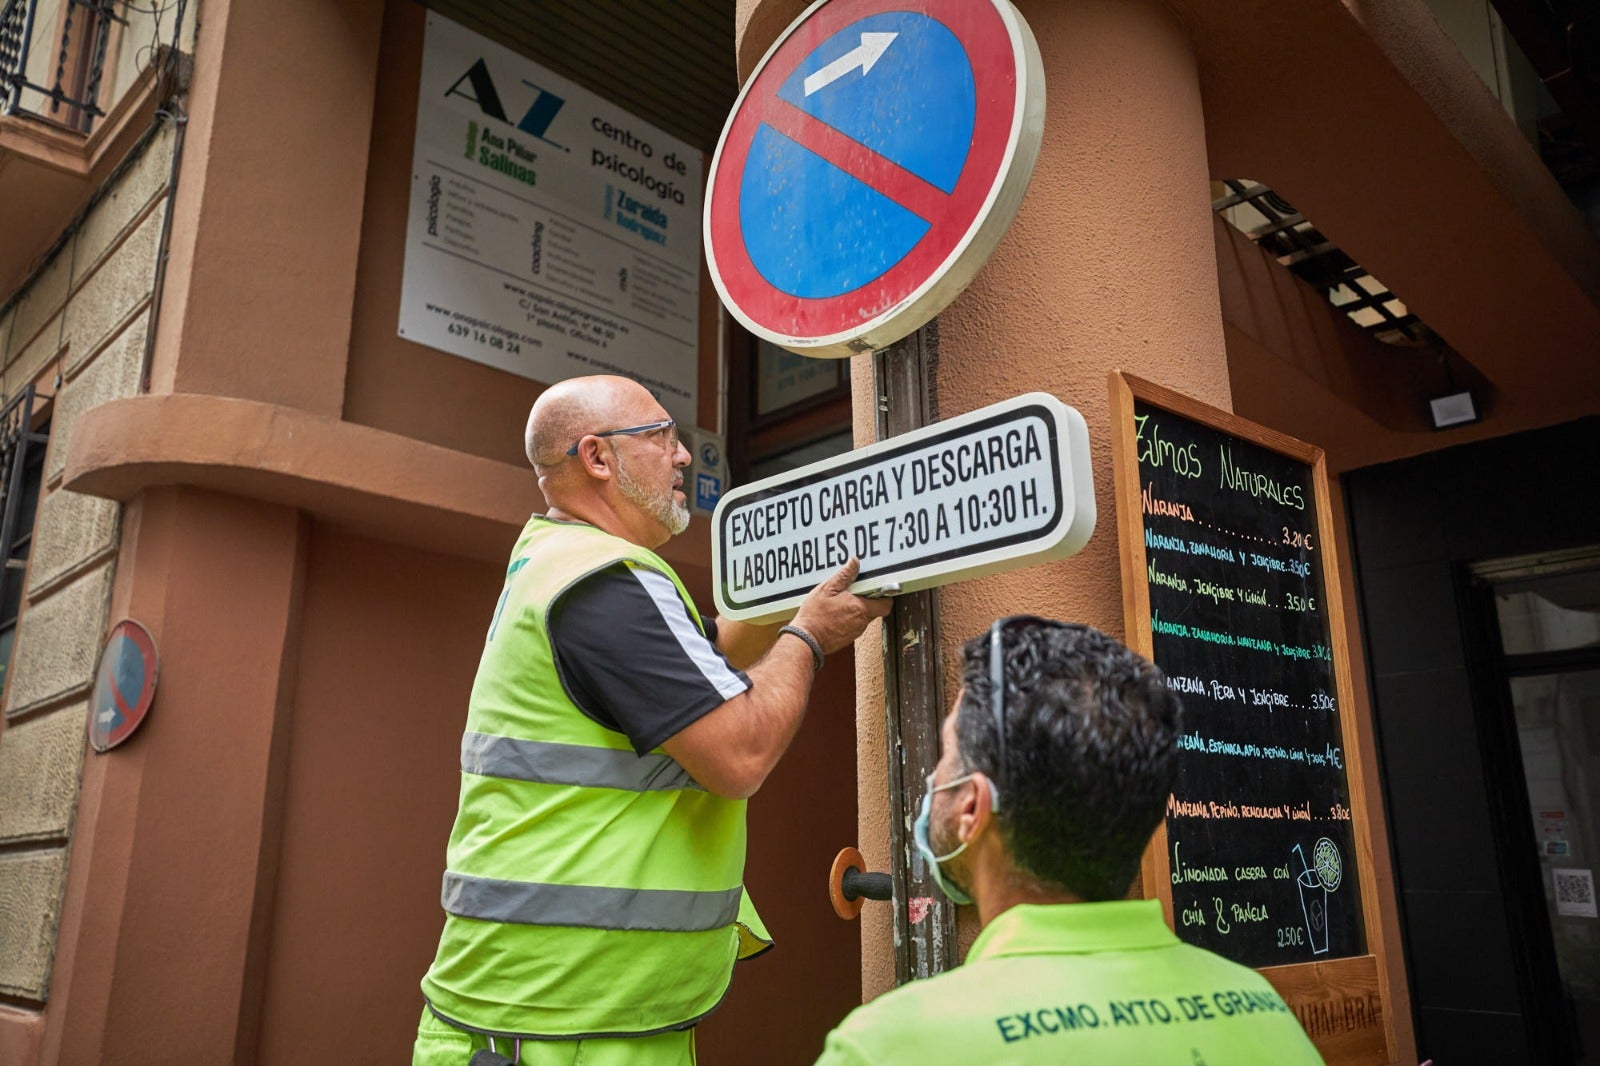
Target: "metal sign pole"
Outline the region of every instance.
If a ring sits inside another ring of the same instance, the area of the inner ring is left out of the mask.
[[[955,963],[955,907],[939,892],[914,844],[911,831],[926,777],[938,761],[941,722],[946,709],[942,691],[937,589],[930,589],[897,596],[894,609],[884,620],[883,635],[890,815],[891,871],[894,891],[893,922],[897,985],[949,970]],[[937,322],[933,322],[874,355],[874,386],[877,399],[876,433],[879,440],[919,428],[937,419],[933,377],[937,364]]]

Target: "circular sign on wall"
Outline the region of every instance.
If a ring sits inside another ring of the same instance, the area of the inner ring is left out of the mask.
[[[1044,80],[1037,46],[1024,20],[1006,0],[818,0],[773,45],[744,86],[717,146],[706,191],[705,240],[709,271],[724,304],[752,333],[801,355],[841,357],[882,347],[914,331],[945,307],[982,267],[1016,213],[1036,161],[1044,118]]]
[[[91,699],[89,726],[89,741],[96,752],[103,753],[128,739],[144,720],[152,704],[159,671],[159,662],[153,638],[144,626],[129,618],[114,625],[103,650]]]

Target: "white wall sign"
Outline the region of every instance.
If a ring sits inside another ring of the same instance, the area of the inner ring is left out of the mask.
[[[719,614],[739,620],[768,621],[791,616],[808,591],[854,555],[863,561],[855,592],[868,593],[896,583],[907,592],[1061,558],[1081,550],[1094,530],[1096,515],[1086,426],[1081,414],[1046,393],[1031,393],[725,493],[712,519],[714,594]]]
[[[399,327],[401,337],[547,383],[587,373],[621,373],[646,384],[674,417],[688,426],[695,423],[698,337],[699,231],[703,163],[699,151],[512,51],[430,12],[423,53]]]

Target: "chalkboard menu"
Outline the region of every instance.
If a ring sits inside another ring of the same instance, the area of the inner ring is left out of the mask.
[[[1167,808],[1163,853],[1174,927],[1180,938],[1254,967],[1322,961],[1367,953],[1346,748],[1330,618],[1325,535],[1313,448],[1303,457],[1273,447],[1272,434],[1219,411],[1218,425],[1137,398],[1120,413],[1133,422],[1119,431],[1136,456],[1139,521],[1124,529],[1124,554],[1143,550],[1143,574],[1130,583],[1130,597],[1146,596],[1148,627],[1129,640],[1146,647],[1184,703],[1178,782]]]

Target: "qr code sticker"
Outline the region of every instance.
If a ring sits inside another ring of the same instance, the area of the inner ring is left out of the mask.
[[[1552,873],[1557,911],[1559,915],[1597,917],[1597,910],[1592,870],[1586,869],[1554,869]]]

